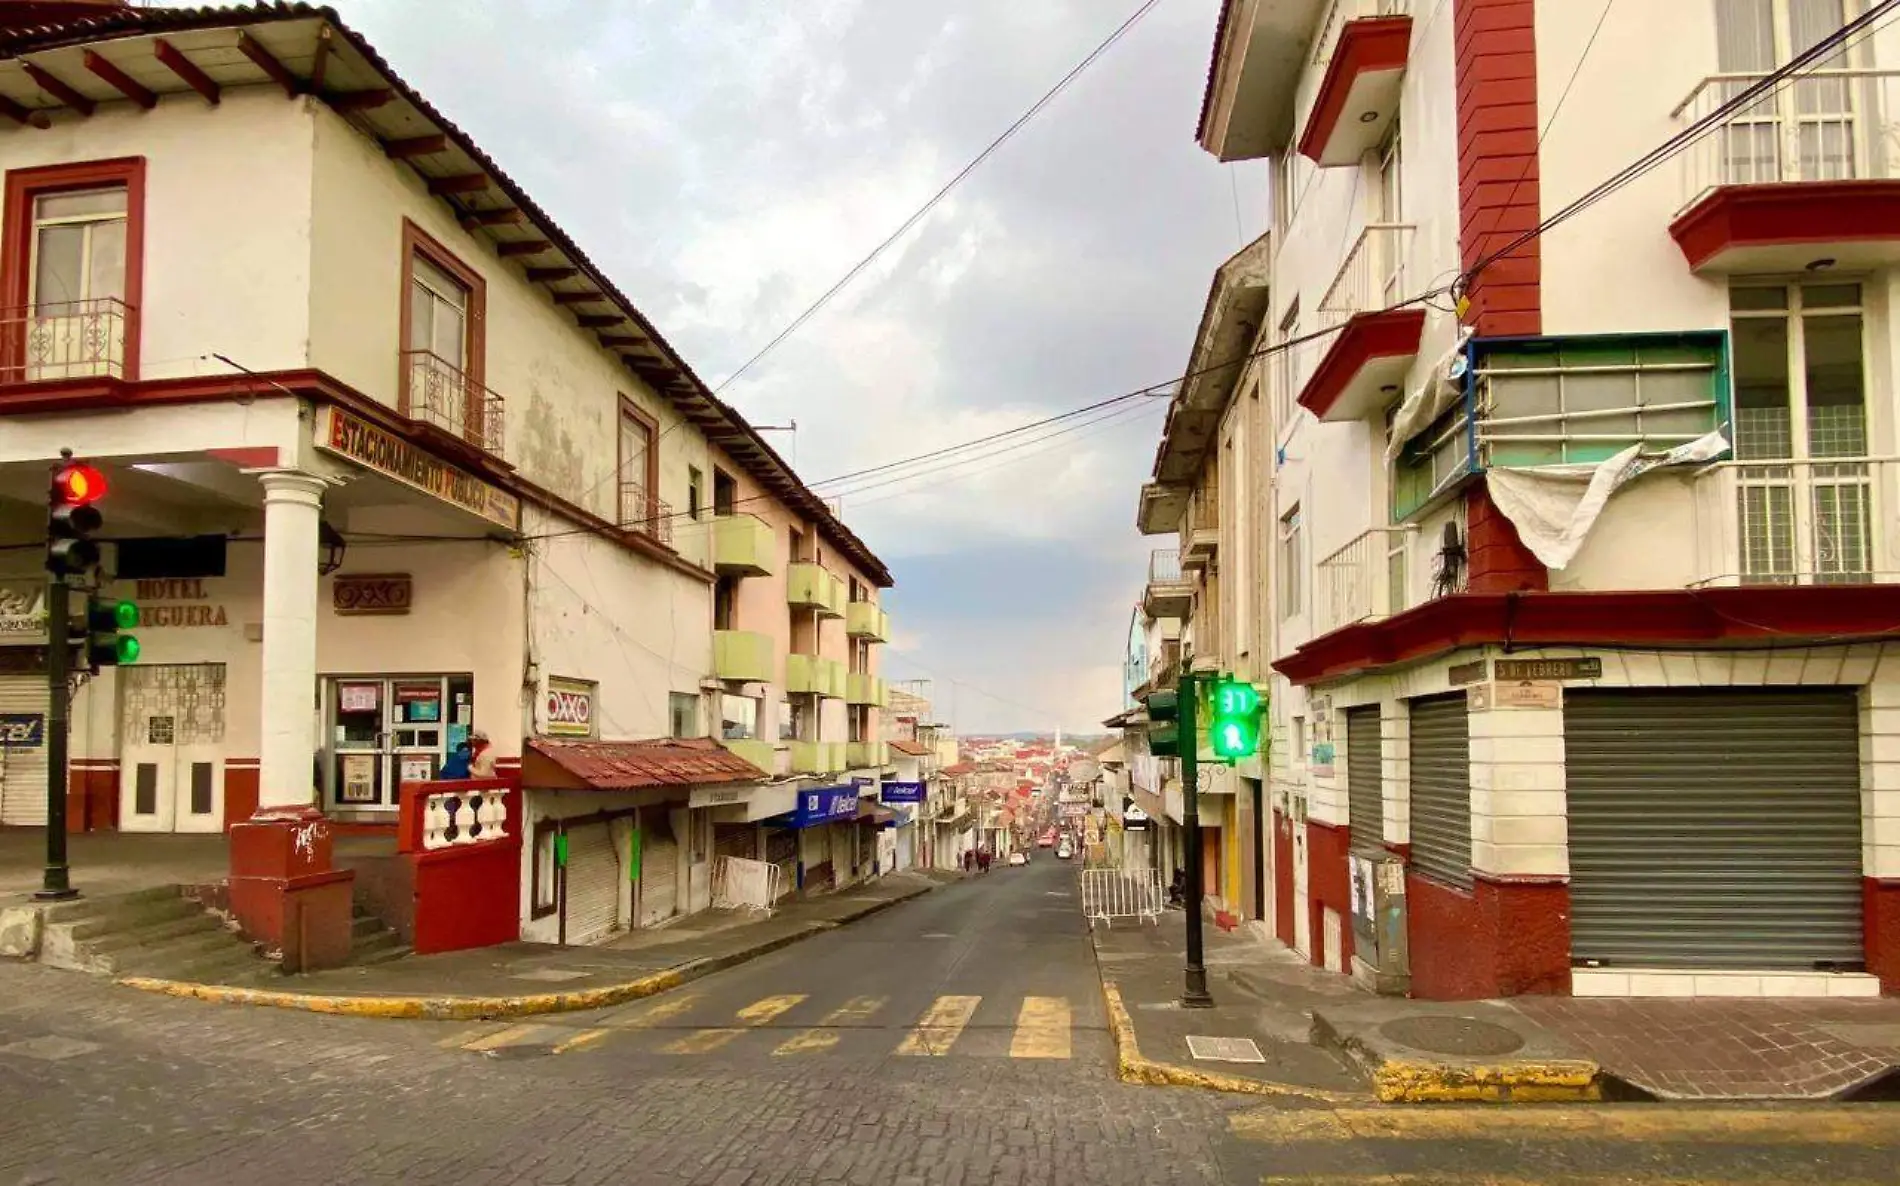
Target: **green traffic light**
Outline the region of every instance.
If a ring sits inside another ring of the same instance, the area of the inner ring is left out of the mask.
[[[115,603],[112,608],[113,620],[116,627],[121,630],[136,628],[140,623],[140,616],[138,608],[134,602],[121,600]]]
[[[117,659],[120,664],[131,664],[137,661],[141,652],[141,646],[139,641],[136,637],[125,635],[118,638],[115,643]]]

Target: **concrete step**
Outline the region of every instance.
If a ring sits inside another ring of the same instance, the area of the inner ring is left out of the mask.
[[[135,908],[141,904],[183,900],[176,886],[167,885],[120,893],[97,896],[85,896],[75,900],[53,904],[42,911],[46,923],[65,923],[126,908]]]
[[[143,965],[183,960],[193,960],[223,951],[240,950],[249,953],[252,948],[235,933],[220,926],[214,929],[179,935],[150,944],[121,949],[108,955],[116,970],[136,972]]]
[[[363,915],[359,914],[352,919],[352,934],[353,940],[359,940],[371,937],[388,930],[386,923],[378,917]]]
[[[71,914],[65,919],[48,919],[47,924],[71,927],[70,933],[76,940],[85,940],[201,914],[203,906],[175,894],[168,899],[155,899],[126,903],[112,903],[88,912]]]
[[[354,952],[350,962],[351,966],[375,966],[408,957],[413,954],[412,948],[399,942],[389,946],[371,950],[367,954],[360,949]]]
[[[152,946],[175,938],[225,929],[221,920],[208,912],[200,912],[179,918],[150,924],[131,929],[112,932],[84,939],[85,946],[94,953],[104,955],[130,948]]]
[[[246,943],[236,950],[227,950],[195,958],[164,961],[139,974],[165,979],[217,984],[250,983],[276,971],[276,966],[251,952]]]
[[[371,936],[360,937],[352,944],[351,957],[353,962],[363,956],[403,945],[399,936],[391,930],[385,929]]]

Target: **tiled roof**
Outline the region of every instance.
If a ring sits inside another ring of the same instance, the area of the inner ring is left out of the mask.
[[[909,756],[917,757],[928,756],[932,751],[931,747],[919,743],[903,740],[894,740],[889,743],[892,749]]]
[[[1223,0],[1217,21],[1213,47],[1211,53],[1196,130],[1197,138],[1205,133],[1209,113],[1213,103],[1222,45],[1233,6],[1233,0]]]
[[[664,739],[648,741],[609,741],[531,738],[527,746],[583,782],[598,790],[622,790],[662,786],[681,786],[756,781],[766,777],[766,773],[711,739]]]
[[[959,776],[974,772],[977,768],[976,764],[968,762],[959,762],[943,769],[940,773],[950,776]]]

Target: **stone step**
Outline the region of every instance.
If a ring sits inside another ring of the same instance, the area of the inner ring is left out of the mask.
[[[359,914],[352,919],[352,934],[353,940],[365,939],[388,930],[387,925],[381,918]]]
[[[165,902],[183,900],[176,885],[166,885],[121,893],[97,896],[85,896],[75,900],[53,904],[42,911],[46,923],[64,923],[153,902]]]
[[[214,931],[224,932],[228,929],[217,916],[201,910],[197,913],[170,920],[105,934],[83,940],[86,947],[96,954],[108,954],[129,948],[154,946],[174,938]]]
[[[103,901],[94,904],[91,910],[70,912],[59,918],[47,917],[46,924],[68,926],[74,939],[83,940],[203,913],[203,906],[175,894],[166,899],[147,899],[131,902]],[[56,909],[80,905],[72,902]]]
[[[365,954],[361,951],[353,952],[350,962],[352,966],[375,966],[408,957],[413,953],[411,947],[398,943],[389,946],[372,950]]]
[[[352,944],[351,959],[353,963],[362,956],[395,947],[403,946],[401,939],[394,931],[384,929],[376,934],[359,938]]]
[[[249,954],[252,948],[234,933],[221,927],[211,931],[203,931],[174,937],[151,944],[122,949],[103,956],[110,961],[116,972],[138,974],[146,967],[202,959],[225,952],[238,951]]]
[[[170,960],[154,964],[151,969],[140,973],[158,978],[212,984],[251,983],[275,972],[275,965],[251,953],[247,944],[234,951],[224,951],[191,959]]]

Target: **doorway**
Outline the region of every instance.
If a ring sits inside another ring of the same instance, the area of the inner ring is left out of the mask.
[[[1272,917],[1268,912],[1269,863],[1268,852],[1271,846],[1270,820],[1265,805],[1262,779],[1244,779],[1252,811],[1253,886],[1252,917],[1270,926]]]
[[[399,806],[401,784],[434,779],[448,754],[470,735],[473,719],[472,678],[464,676],[419,675],[401,676],[334,677],[326,681],[324,730],[326,799],[338,811],[393,811]]]
[[[217,832],[222,830],[226,667],[222,664],[178,664],[121,667],[121,829],[130,832]]]

